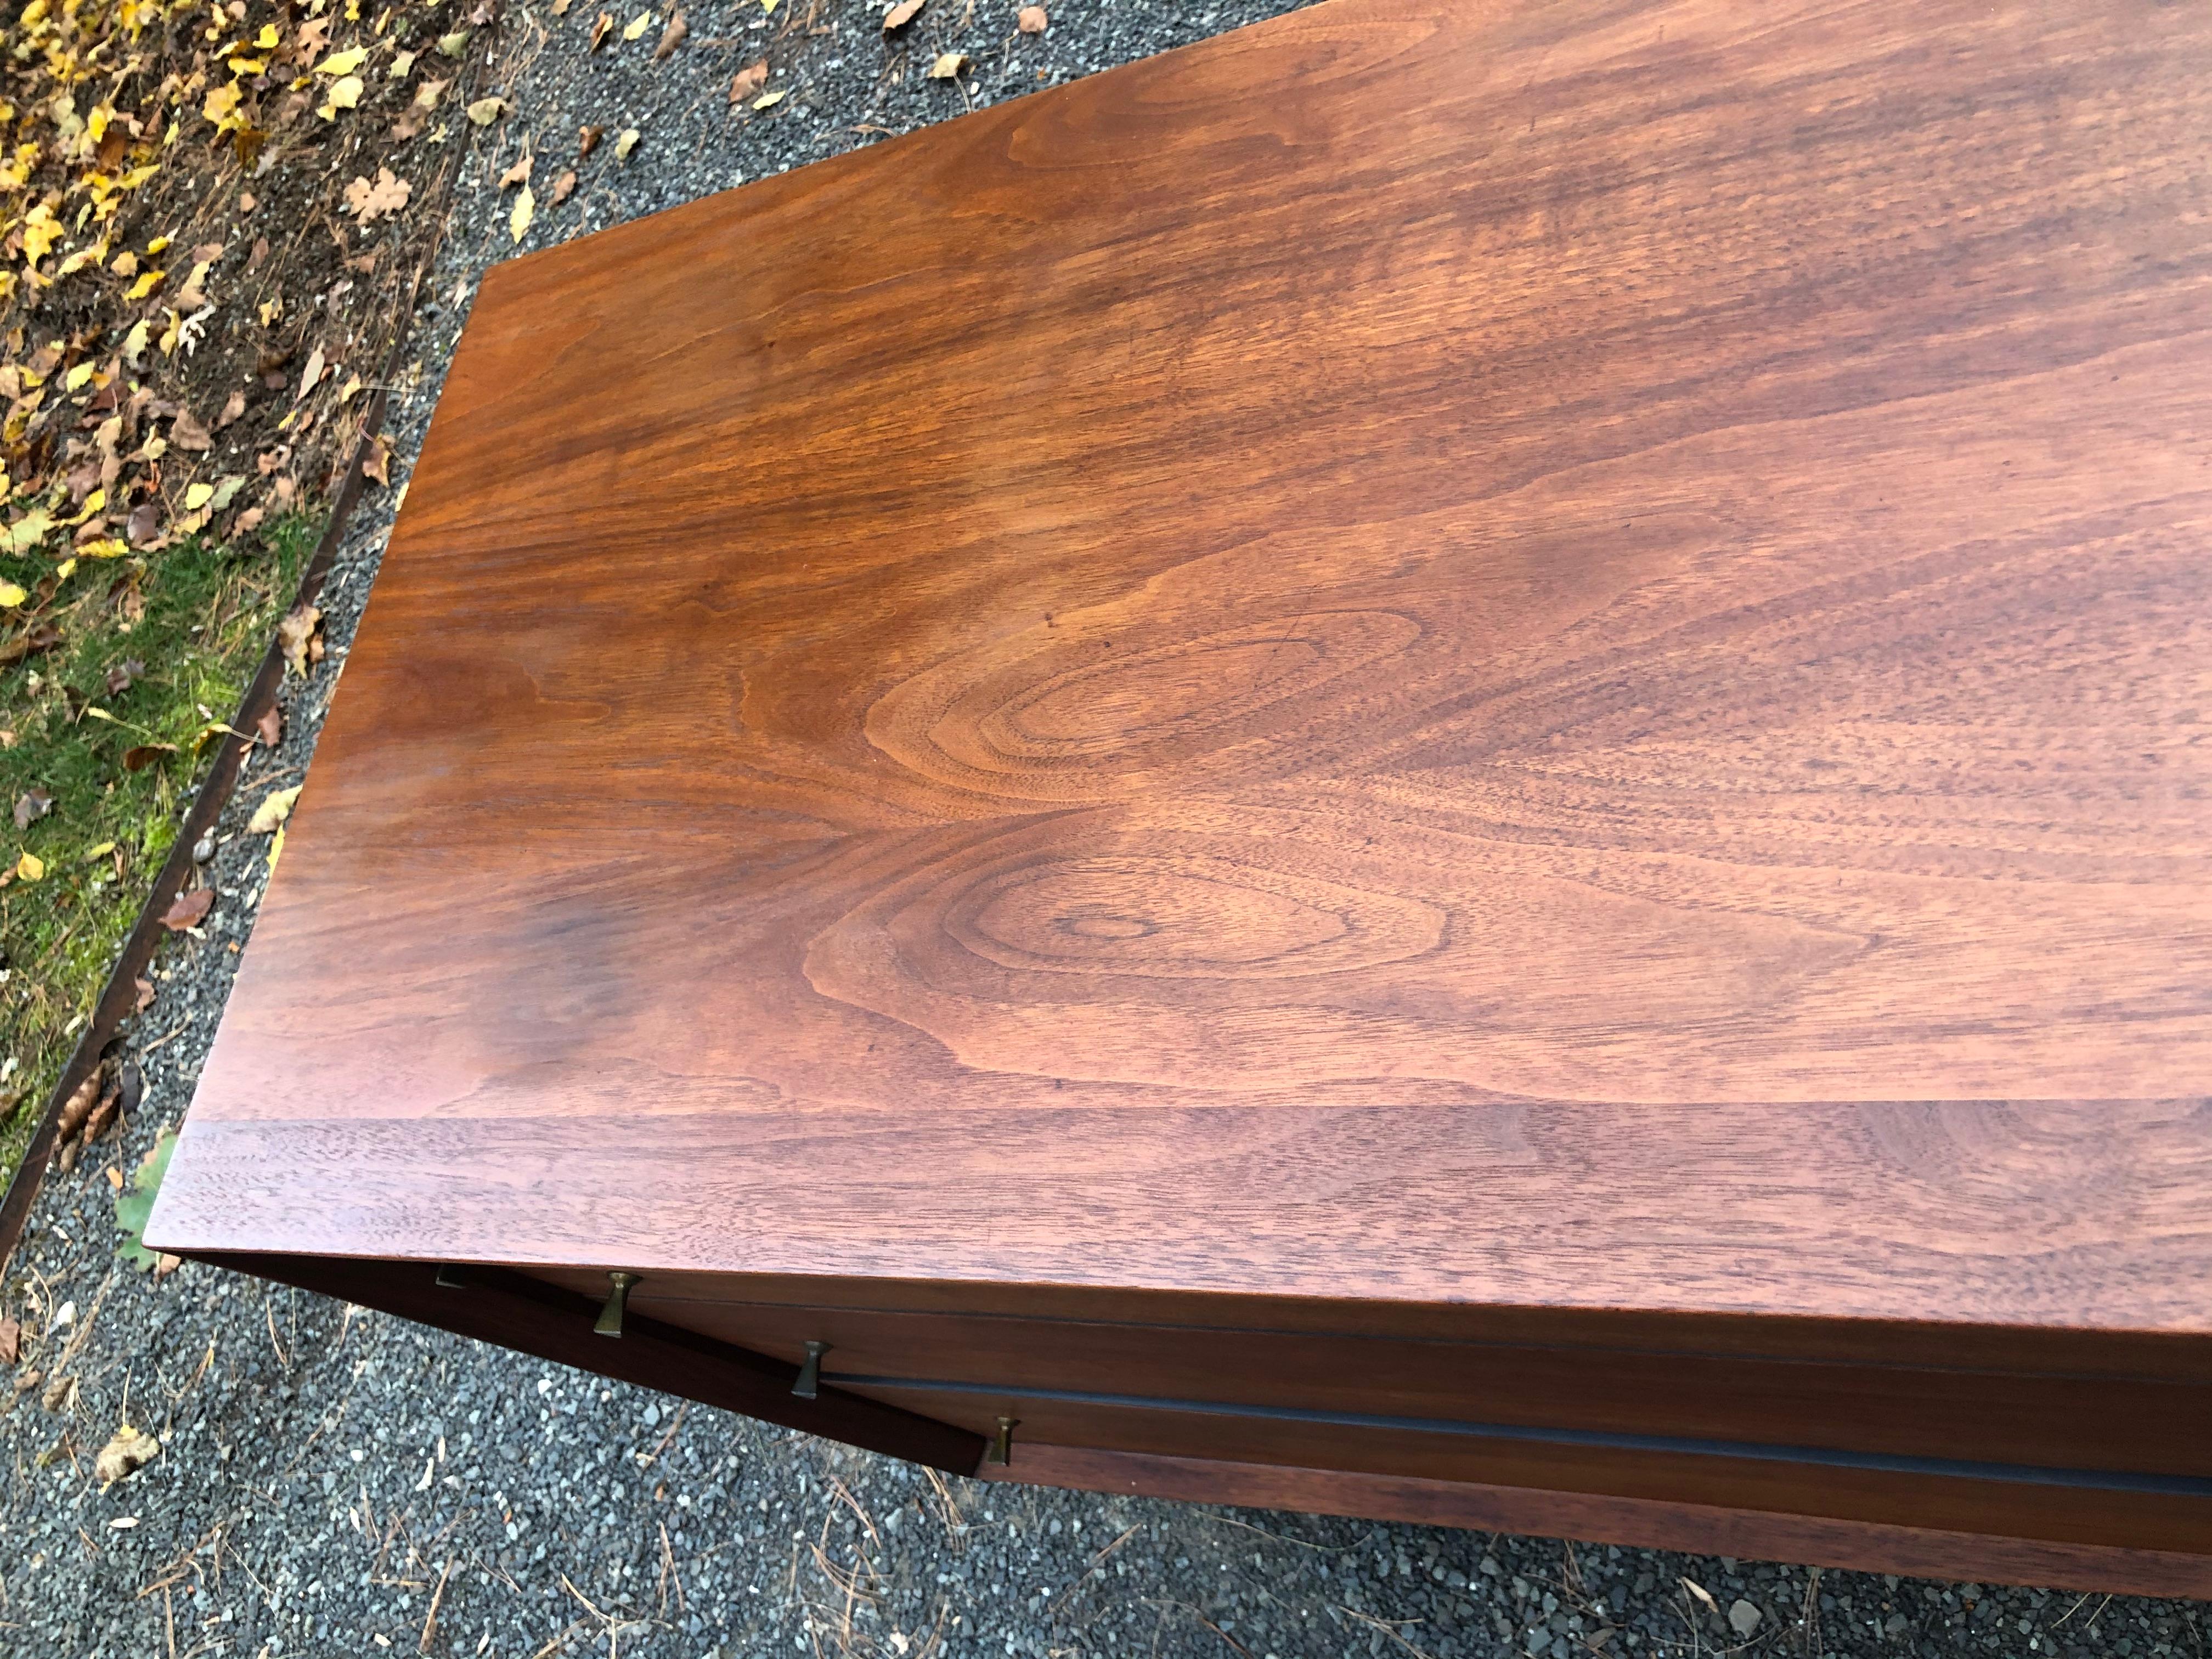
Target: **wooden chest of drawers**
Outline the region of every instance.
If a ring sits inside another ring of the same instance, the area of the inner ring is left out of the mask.
[[[485,281],[149,1237],[154,1243],[950,1469],[1023,1480],[2087,1588],[2212,1592],[2212,21],[2189,7],[1332,0],[1307,11],[513,262]]]

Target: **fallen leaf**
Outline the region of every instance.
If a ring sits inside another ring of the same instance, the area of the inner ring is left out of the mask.
[[[332,54],[315,67],[314,72],[336,78],[352,76],[368,58],[367,48],[356,47]]]
[[[143,1231],[177,1140],[175,1130],[164,1129],[131,1176],[128,1188],[116,1200],[117,1223],[125,1237],[117,1252],[128,1264],[149,1270],[157,1266],[155,1255],[143,1246]]]
[[[213,498],[214,489],[212,484],[203,481],[194,483],[187,487],[184,500],[186,512],[194,512],[209,504]]]
[[[346,188],[343,198],[348,209],[364,227],[380,216],[393,216],[406,206],[411,192],[411,181],[397,177],[388,167],[379,167],[377,179],[373,182],[365,177],[356,177]]]
[[[179,410],[171,425],[168,441],[179,449],[191,453],[204,453],[212,447],[213,439],[207,428],[189,410]]]
[[[928,78],[941,80],[954,80],[969,67],[970,60],[967,54],[955,52],[940,53],[933,61],[928,71]]]
[[[655,61],[665,60],[678,48],[689,33],[689,26],[680,10],[673,11],[655,49],[653,55]]]
[[[172,931],[180,931],[198,926],[206,917],[212,906],[215,896],[212,889],[202,888],[179,896],[167,910],[161,919],[162,925]]]
[[[327,92],[325,102],[319,112],[326,119],[331,118],[335,110],[356,108],[366,86],[360,76],[349,76],[334,82]]]
[[[750,99],[764,87],[769,73],[769,62],[763,58],[738,71],[731,82],[729,100],[732,103]]]
[[[614,20],[611,12],[600,11],[596,18],[590,38],[588,51],[597,52],[614,27]]]
[[[155,997],[155,988],[150,981],[142,975],[134,978],[135,1001],[133,1012],[143,1012],[152,1005]]]
[[[21,606],[28,597],[26,590],[13,582],[0,580],[0,608],[10,609]]]
[[[281,707],[273,703],[259,718],[255,726],[255,736],[264,747],[274,748],[281,743],[284,730],[284,715]]]
[[[885,33],[900,28],[911,21],[922,9],[926,0],[899,0],[884,13],[881,27]]]
[[[481,126],[488,125],[499,118],[507,107],[507,100],[496,96],[491,96],[474,101],[465,107],[467,118],[472,124]]]
[[[534,158],[526,153],[500,175],[498,181],[499,187],[504,189],[528,183],[532,175]]]
[[[149,501],[133,509],[126,522],[126,536],[131,545],[143,547],[154,541],[159,533],[160,518],[158,507]]]
[[[1717,1603],[1712,1595],[1698,1583],[1686,1577],[1681,1577],[1679,1582],[1708,1608],[1717,1613],[1719,1610]]]
[[[135,773],[160,760],[162,756],[179,752],[176,744],[164,743],[134,745],[125,750],[122,757],[122,763],[126,770]]]
[[[452,84],[451,81],[426,81],[418,88],[412,106],[427,111],[434,110],[447,88]]]
[[[469,29],[460,29],[441,37],[437,43],[437,51],[450,58],[459,58],[465,48],[470,34]]]
[[[154,1459],[161,1450],[160,1441],[125,1421],[96,1456],[95,1474],[104,1487],[112,1486]],[[118,1517],[122,1520],[136,1520],[132,1517]]]
[[[1030,5],[1021,8],[1017,15],[1017,27],[1019,33],[1030,35],[1042,34],[1047,30],[1048,20],[1045,9],[1038,5]]]
[[[756,111],[763,111],[779,104],[787,94],[787,88],[778,88],[765,93],[752,101],[750,107]]]
[[[45,817],[52,809],[52,799],[48,792],[40,787],[34,787],[21,796],[15,805],[13,815],[18,830],[28,829],[29,824]]]
[[[324,653],[321,632],[324,614],[313,605],[302,604],[285,617],[277,627],[277,638],[289,667],[305,678],[313,664],[320,662]]]
[[[574,167],[563,171],[555,181],[550,198],[550,205],[557,206],[566,200],[573,191],[577,183],[577,174]]]
[[[640,39],[652,22],[651,12],[642,12],[623,28],[623,39],[627,42]]]
[[[105,677],[105,683],[110,696],[120,696],[137,680],[143,678],[146,672],[144,664],[137,659],[128,659],[111,667]]]
[[[20,1355],[20,1343],[21,1331],[20,1322],[12,1317],[0,1317],[0,1364],[11,1367],[17,1364]]]
[[[15,866],[16,877],[27,882],[34,882],[42,878],[46,871],[45,862],[26,850],[20,856]]]
[[[216,481],[210,507],[212,511],[219,513],[228,509],[246,482],[243,475],[233,475]]]
[[[295,399],[305,398],[322,378],[325,368],[325,358],[322,347],[319,344],[311,350],[304,368],[299,392]]]
[[[284,827],[279,826],[272,838],[267,856],[267,866],[271,872],[276,868],[283,849],[287,832]]]
[[[363,477],[382,486],[389,487],[388,470],[391,448],[389,439],[380,434],[370,446],[368,453],[363,459],[362,469]],[[529,192],[526,187],[523,198],[527,198]]]
[[[242,390],[234,390],[226,402],[219,414],[216,424],[216,429],[219,431],[244,415],[246,405],[246,395]]]
[[[152,1277],[158,1282],[165,1279],[183,1265],[183,1258],[178,1255],[164,1252],[157,1253]]]
[[[304,786],[295,786],[289,788],[273,791],[264,798],[253,811],[247,826],[250,834],[271,834],[287,820]]]
[[[519,244],[528,232],[534,213],[534,197],[526,183],[520,191],[510,216],[510,228],[514,241]]]
[[[640,131],[635,128],[623,130],[615,143],[615,153],[618,161],[626,161],[636,147],[641,137]]]

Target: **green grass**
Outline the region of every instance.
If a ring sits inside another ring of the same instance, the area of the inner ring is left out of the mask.
[[[9,1178],[187,808],[212,746],[196,751],[195,742],[212,722],[230,721],[320,531],[316,515],[292,514],[234,546],[192,539],[142,558],[81,561],[41,605],[35,589],[58,569],[50,556],[0,557],[0,577],[33,592],[24,611],[61,629],[61,645],[0,671],[0,866],[15,867],[25,853],[44,864],[44,875],[0,888],[0,1068],[14,1064],[0,1084],[0,1183]],[[20,830],[12,816],[16,800],[35,787],[52,796],[52,811]],[[161,743],[176,748],[134,773],[122,764],[127,750]],[[109,672],[133,661],[144,670],[125,690],[110,690]]]

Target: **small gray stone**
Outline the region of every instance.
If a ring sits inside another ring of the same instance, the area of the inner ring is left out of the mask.
[[[1758,1607],[1747,1601],[1738,1598],[1731,1606],[1728,1617],[1729,1625],[1741,1636],[1747,1638],[1753,1634],[1761,1622],[1762,1614]]]

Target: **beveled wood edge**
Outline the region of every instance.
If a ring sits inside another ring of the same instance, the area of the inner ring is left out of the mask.
[[[1011,1465],[982,1465],[975,1477],[990,1481],[1569,1540],[1597,1544],[1785,1562],[1836,1570],[2097,1593],[2195,1599],[2212,1598],[2212,1559],[2179,1553],[2045,1541],[1656,1500],[1022,1443],[1016,1438]]]
[[[611,1378],[674,1394],[733,1413],[957,1474],[972,1474],[988,1449],[981,1436],[922,1415],[824,1384],[812,1401],[792,1394],[799,1367],[631,1312],[618,1339],[597,1335],[592,1328],[597,1303],[539,1280],[495,1267],[470,1267],[460,1287],[440,1285],[436,1264],[359,1259],[211,1253],[192,1253],[194,1260],[334,1297]]]

